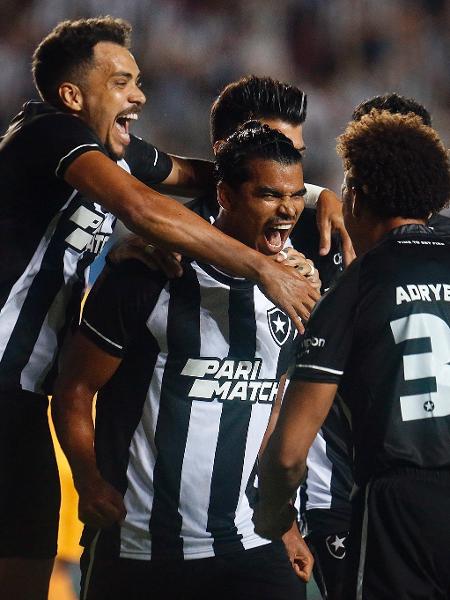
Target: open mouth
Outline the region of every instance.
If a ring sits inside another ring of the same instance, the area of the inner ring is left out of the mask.
[[[279,223],[266,227],[264,231],[265,240],[270,251],[274,253],[278,253],[281,249],[282,250],[287,239],[293,226],[293,223]]]
[[[122,143],[129,144],[130,140],[129,130],[131,121],[138,121],[138,114],[135,112],[132,113],[122,114],[117,117],[115,122],[115,126],[119,133]]]

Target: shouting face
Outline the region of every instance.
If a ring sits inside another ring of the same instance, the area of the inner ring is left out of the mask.
[[[111,42],[99,42],[94,48],[94,58],[80,85],[82,96],[82,106],[79,116],[96,132],[112,157],[117,160],[123,157],[127,146],[130,142],[129,128],[131,122],[137,120],[140,111],[146,100],[145,96],[140,88],[139,70],[133,56],[126,48]]]
[[[235,189],[223,182],[219,187],[219,195],[222,211],[218,221],[219,227],[226,233],[266,255],[273,255],[280,252],[304,208],[304,197],[305,192],[301,162],[294,164],[283,164],[274,160],[252,159],[247,163],[249,178]]]

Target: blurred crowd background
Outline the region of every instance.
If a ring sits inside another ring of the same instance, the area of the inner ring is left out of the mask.
[[[8,122],[26,99],[36,97],[30,73],[31,54],[38,41],[60,20],[104,14],[123,17],[132,23],[134,30],[133,50],[143,74],[144,89],[149,99],[135,131],[167,152],[210,157],[208,121],[210,103],[225,84],[246,74],[267,75],[294,83],[308,93],[308,114],[304,133],[308,148],[305,164],[307,180],[339,190],[341,179],[341,167],[334,151],[335,139],[350,118],[352,109],[360,101],[373,95],[393,91],[418,99],[432,112],[433,123],[447,144],[449,137],[450,96],[450,1],[442,0],[0,0],[0,54],[1,74],[0,97],[0,129],[4,131]]]
[[[434,125],[447,145],[450,137],[450,0],[0,0],[0,132],[5,131],[9,121],[27,99],[36,98],[30,70],[31,55],[38,42],[61,20],[109,14],[130,20],[134,29],[133,51],[142,72],[147,105],[134,131],[169,153],[210,158],[209,109],[213,100],[225,84],[247,74],[267,75],[296,84],[308,94],[308,113],[304,133],[308,148],[305,159],[306,180],[339,191],[343,170],[335,154],[335,139],[350,119],[353,107],[361,101],[374,95],[394,91],[417,99],[431,111]],[[60,555],[55,574],[65,573],[65,578],[53,577],[50,597],[59,600],[75,598],[67,574],[77,579],[78,535],[65,522],[61,530],[70,534],[67,546],[60,538]],[[75,514],[76,498],[69,501],[71,515]],[[310,588],[309,599],[319,597]]]

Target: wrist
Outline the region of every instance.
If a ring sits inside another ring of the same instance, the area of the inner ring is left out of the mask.
[[[327,189],[313,184],[305,183],[306,193],[304,199],[306,209],[307,208],[316,208],[320,196],[323,191]]]

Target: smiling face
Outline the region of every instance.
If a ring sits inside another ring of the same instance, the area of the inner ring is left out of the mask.
[[[129,123],[136,120],[141,109],[146,100],[145,96],[140,88],[139,75],[139,70],[132,54],[125,48],[117,44],[109,42],[99,42],[94,48],[94,56],[92,66],[87,71],[80,86],[82,97],[81,109],[78,114],[97,134],[113,158],[117,160],[123,157],[127,146],[130,142]]]
[[[218,184],[219,198],[222,210],[216,223],[222,231],[266,255],[273,255],[280,252],[304,208],[303,197],[305,193],[301,163],[286,165],[273,160],[261,159],[250,159],[247,165],[249,178],[235,189],[224,183]]]

